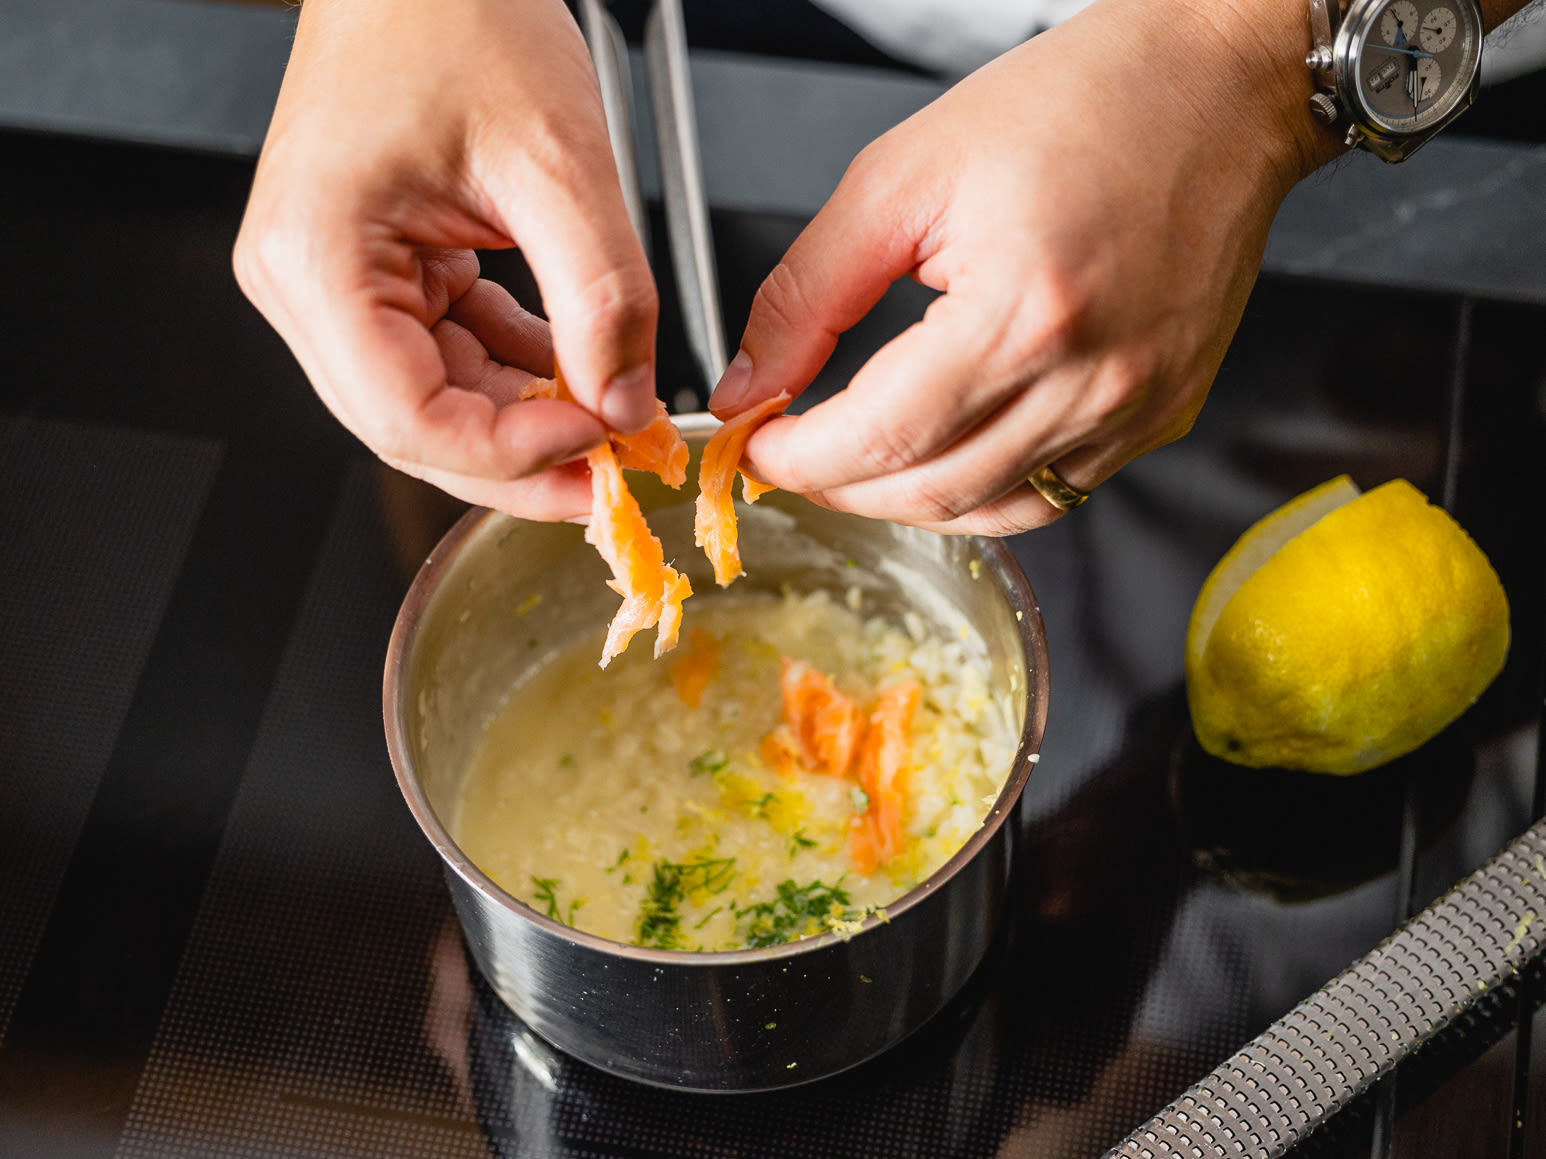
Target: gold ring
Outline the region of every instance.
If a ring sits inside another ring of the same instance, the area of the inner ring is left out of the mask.
[[[1068,511],[1077,507],[1089,498],[1089,493],[1075,488],[1069,484],[1049,465],[1045,465],[1032,472],[1028,477],[1028,481],[1047,502],[1061,511]]]

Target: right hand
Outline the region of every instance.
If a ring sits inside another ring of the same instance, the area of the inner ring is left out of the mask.
[[[584,471],[561,467],[615,431],[641,430],[655,415],[654,362],[658,297],[642,248],[626,215],[592,65],[576,25],[559,0],[307,0],[237,245],[234,264],[243,290],[280,333],[332,412],[386,462],[467,500],[535,519],[571,518],[589,510],[589,486]],[[551,329],[495,283],[481,279],[474,248],[520,247],[540,286]],[[530,377],[552,375],[555,351],[577,404],[517,398]]]
[[[1062,515],[1027,479],[1050,465],[1069,483],[1088,492],[1128,461],[1185,433],[1201,406],[1242,314],[1277,207],[1318,149],[1334,153],[1337,142],[1304,112],[1312,81],[1295,48],[1305,16],[1273,0],[1208,6],[1189,0],[1103,0],[985,66],[866,148],[757,294],[739,352],[709,403],[726,419],[773,395],[804,391],[847,330],[903,275],[942,292],[919,321],[882,347],[838,394],[798,415],[768,422],[746,444],[755,476],[837,510],[953,533],[1009,535],[1043,525]]]

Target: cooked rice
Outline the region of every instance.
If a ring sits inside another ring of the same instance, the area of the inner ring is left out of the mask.
[[[695,710],[681,702],[670,680],[672,657],[657,661],[635,649],[601,672],[594,664],[599,638],[581,638],[519,686],[490,725],[468,775],[453,826],[454,837],[475,863],[506,891],[542,912],[604,938],[694,950],[739,949],[760,919],[790,913],[790,898],[810,909],[761,929],[764,940],[826,932],[851,933],[865,914],[885,906],[933,873],[978,830],[1009,772],[1014,746],[1003,699],[990,688],[985,663],[957,640],[942,640],[914,613],[902,625],[857,614],[858,597],[839,600],[817,594],[734,593],[695,600],[690,627],[722,638],[719,667]],[[903,854],[868,876],[855,872],[847,847],[857,781],[816,774],[780,775],[758,757],[759,742],[782,721],[779,669],[785,655],[818,667],[867,712],[881,688],[915,678],[924,690],[912,727]],[[668,922],[650,924],[662,895],[677,886]],[[813,883],[844,891],[846,904],[828,904],[829,894],[806,889]]]

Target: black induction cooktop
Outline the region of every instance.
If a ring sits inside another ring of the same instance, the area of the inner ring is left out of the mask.
[[[324,411],[275,336],[237,294],[228,266],[250,163],[10,134],[0,211],[7,276],[0,285],[0,1156],[1097,1156],[1539,816],[1546,471],[1546,306],[1276,277],[1262,281],[1194,433],[1130,467],[1066,520],[1012,542],[1040,599],[1052,655],[1051,713],[1042,759],[1030,784],[1008,929],[965,991],[913,1039],[854,1072],[775,1095],[693,1096],[634,1086],[563,1057],[506,1012],[469,966],[435,857],[401,803],[382,741],[379,686],[386,640],[407,581],[460,505],[376,463]],[[1200,755],[1188,727],[1180,669],[1186,618],[1203,575],[1242,530],[1281,500],[1344,470],[1366,487],[1400,474],[1451,508],[1495,562],[1513,604],[1513,648],[1503,676],[1457,724],[1410,758],[1353,780],[1235,770]],[[1421,1053],[1299,1151],[1343,1155],[1546,1156],[1546,1021],[1539,987]],[[727,319],[743,318],[752,290],[801,223],[769,215],[719,215],[715,225]],[[841,348],[823,390],[923,302],[905,287]],[[677,320],[666,317],[662,379],[689,365]],[[522,289],[518,263],[491,254],[489,270]]]

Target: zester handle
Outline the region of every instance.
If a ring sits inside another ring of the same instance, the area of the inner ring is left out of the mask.
[[[1273,1025],[1110,1152],[1106,1159],[1151,1159],[1219,1157],[1269,1159],[1280,1156],[1367,1089],[1409,1053],[1451,1023],[1485,993],[1503,983],[1540,952],[1546,940],[1546,821],[1542,821]]]

